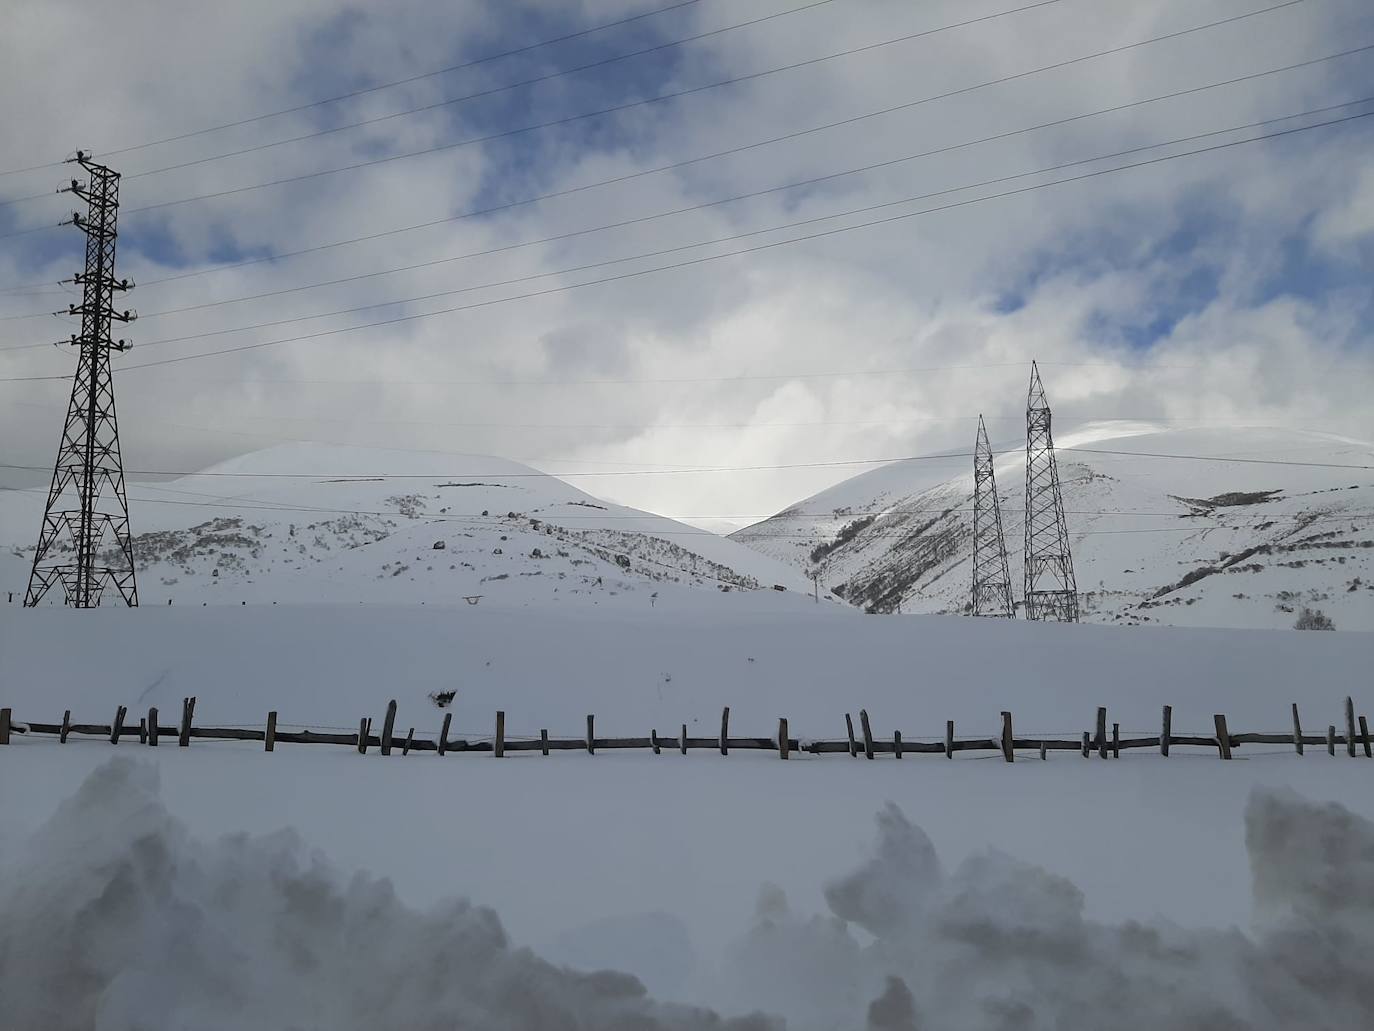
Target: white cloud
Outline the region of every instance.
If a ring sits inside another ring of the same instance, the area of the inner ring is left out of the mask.
[[[1243,147],[645,277],[118,377],[126,462],[137,468],[180,468],[287,436],[537,458],[551,469],[793,464],[908,454],[968,443],[978,411],[995,418],[993,435],[1015,436],[1025,368],[704,383],[704,378],[1043,362],[1059,425],[1112,416],[1290,424],[1374,437],[1367,309],[1349,291],[1285,290],[1284,247],[1321,246],[1337,268],[1353,266],[1373,229],[1360,155],[1370,130],[1360,122],[1265,145]],[[226,241],[250,253],[287,250],[423,222],[490,203],[591,182],[809,127],[1243,12],[1248,7],[1064,3],[616,115],[624,146],[591,146],[588,128],[520,136],[529,163],[511,166],[509,144],[474,146],[127,218],[128,230],[157,224],[195,265],[211,265]],[[435,67],[530,38],[528,25],[484,5],[408,2],[377,10],[321,0],[291,0],[168,17],[162,4],[125,5],[106,31],[103,64],[82,3],[24,3],[0,64],[0,95],[8,97],[0,140],[12,166],[59,155],[80,145],[152,139]],[[1311,3],[746,153],[563,198],[301,257],[141,288],[131,300],[147,313],[376,271],[596,226],[893,158],[1332,52],[1354,44],[1358,3]],[[764,228],[1354,98],[1349,59],[755,199],[415,271],[141,321],[128,364],[523,293],[784,238],[784,233],[358,314],[152,347],[148,341],[498,282]],[[718,37],[638,64],[672,69],[665,90],[767,68],[1004,9],[1012,4],[838,2]],[[127,207],[294,175],[487,131],[475,102],[125,183]],[[705,516],[766,514],[857,469],[831,468],[579,480],[580,486],[661,511]],[[112,159],[130,172],[307,132],[333,117],[366,117],[507,81],[526,71],[498,62],[356,100]],[[17,464],[50,462],[67,386],[59,383],[0,385],[26,405],[0,408],[0,427]],[[668,39],[786,7],[780,1],[749,9],[708,2],[656,21]],[[69,275],[72,261],[0,244],[0,285]],[[506,122],[556,117],[584,103],[568,98],[590,74],[541,84]],[[68,360],[42,350],[5,355],[0,375],[64,373]],[[54,321],[0,323],[1,347],[68,333]],[[143,283],[180,271],[126,250],[120,269]],[[1144,353],[1121,328],[1151,326],[1162,311],[1180,318]],[[62,178],[53,170],[0,179],[3,191],[40,192]],[[586,3],[583,18],[598,23],[650,5]],[[808,226],[807,233],[940,203],[934,200]],[[59,200],[11,208],[32,226],[63,210]],[[43,308],[54,299],[0,295],[0,315]],[[575,45],[541,55],[548,66],[571,63],[589,51]]]

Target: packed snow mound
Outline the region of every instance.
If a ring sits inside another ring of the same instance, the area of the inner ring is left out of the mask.
[[[827,885],[828,917],[794,915],[777,889],[763,892],[754,926],[726,959],[727,1000],[781,1014],[793,1029],[860,1028],[905,1031],[931,1027],[985,1031],[1012,1027],[1036,1031],[1088,1024],[1141,1030],[1219,1028],[1366,1027],[1374,1020],[1374,988],[1365,975],[1361,955],[1374,941],[1374,825],[1338,805],[1313,805],[1291,792],[1255,789],[1245,810],[1245,826],[1258,918],[1254,933],[1126,922],[1116,926],[1087,919],[1083,892],[1065,878],[996,851],[972,855],[950,873],[941,868],[931,840],[892,803],[878,814],[878,837],[871,857],[852,873]],[[859,928],[872,943],[863,945],[850,928]]]
[[[1374,993],[1363,964],[1374,942],[1374,825],[1337,805],[1315,805],[1290,792],[1254,790],[1244,813],[1255,897],[1256,927],[1250,932],[1089,920],[1082,891],[1064,877],[998,852],[979,852],[946,871],[930,838],[890,802],[878,813],[878,836],[869,858],[825,887],[826,915],[798,916],[778,888],[763,887],[756,916],[697,990],[715,1010],[659,1003],[628,973],[560,968],[511,943],[496,912],[459,898],[419,910],[401,902],[388,882],[362,873],[347,879],[291,832],[200,841],[167,811],[153,764],[118,758],[100,766],[48,821],[0,864],[0,988],[5,1026],[65,1031],[147,1029],[455,1027],[499,1031],[587,1027],[741,1031],[847,1029],[866,1031],[1050,1029],[1082,1024],[1086,1012],[1124,1029],[1244,1027],[1254,1029],[1368,1027],[1374,1019]],[[650,948],[663,920],[623,923],[617,933]]]
[[[1056,439],[1059,470],[1083,617],[1091,622],[1269,628],[1291,628],[1304,608],[1320,609],[1341,629],[1374,629],[1374,472],[1374,444],[1319,433],[1268,429],[1171,429],[1136,425],[1087,427]],[[967,612],[971,587],[973,477],[969,458],[900,462],[862,474],[732,535],[733,539],[798,567],[859,607],[875,612]],[[1002,443],[995,469],[1014,594],[1021,594],[1025,461],[1022,441]],[[950,477],[953,461],[971,468]]]
[[[255,604],[314,602],[458,602],[467,597],[489,606],[575,604],[645,607],[657,604],[658,596],[684,593],[702,603],[710,594],[757,591],[760,605],[799,604],[813,587],[796,569],[717,535],[666,518],[602,501],[548,474],[500,458],[297,443],[272,447],[174,480],[129,485],[141,604]],[[0,556],[4,590],[22,598],[42,511],[42,492],[0,491],[0,528],[10,545]],[[59,591],[46,600],[61,605]]]
[[[211,844],[195,841],[161,804],[155,767],[117,758],[96,771],[36,835],[0,885],[0,1012],[5,1027],[74,1031],[155,1028],[241,1029],[459,1027],[505,1031],[583,1027],[767,1030],[763,1018],[722,1021],[715,1014],[651,1002],[637,978],[613,972],[579,973],[554,966],[510,944],[495,912],[458,899],[422,913],[405,907],[386,880],[360,875],[346,881],[289,832],[263,838],[232,836]]]

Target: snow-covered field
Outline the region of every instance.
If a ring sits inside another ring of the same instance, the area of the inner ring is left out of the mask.
[[[1209,748],[1086,760],[1074,753],[889,757],[627,752],[360,756],[350,747],[196,741],[187,749],[19,734],[0,753],[0,1030],[459,1027],[530,1029],[583,1027],[873,1029],[1360,1027],[1374,1023],[1374,999],[1358,969],[1374,944],[1374,760],[1246,745],[1226,764]],[[183,696],[196,695],[198,725],[309,727],[350,731],[397,699],[399,733],[435,734],[444,714],[429,695],[454,690],[452,737],[488,738],[502,709],[509,738],[580,735],[590,712],[600,736],[715,735],[727,704],[734,736],[771,736],[784,715],[795,738],[842,738],[845,713],[870,712],[876,735],[909,740],[996,735],[1008,709],[1019,737],[1077,737],[1103,704],[1126,737],[1157,734],[1162,704],[1172,704],[1174,734],[1208,734],[1219,711],[1236,731],[1286,732],[1295,700],[1311,735],[1340,722],[1347,693],[1367,713],[1374,635],[1144,626],[1062,626],[912,614],[910,586],[895,585],[908,615],[873,617],[809,587],[811,538],[722,537],[604,502],[545,475],[502,461],[288,446],[169,482],[131,486],[141,559],[142,609],[0,606],[0,701],[18,720],[108,722],[119,704],[175,723]],[[1169,464],[1064,453],[1071,505],[1098,511],[1075,547],[1092,617],[1122,622],[1292,623],[1287,601],[1320,604],[1345,631],[1368,623],[1368,487],[1327,472],[1228,465],[1225,482]],[[835,488],[814,540],[830,540],[865,504],[885,513],[822,561],[832,586],[898,574],[913,513],[939,503],[958,539],[961,482],[912,486],[899,466]],[[41,494],[0,494],[3,583],[22,594]],[[932,607],[961,605],[967,571],[958,555],[920,581]],[[1155,583],[1256,550],[1151,602]],[[1184,524],[1185,534],[1111,532],[1150,520]],[[1009,510],[1018,489],[1014,468],[1002,476]],[[1280,491],[1221,505],[1221,493]],[[1136,437],[1140,450],[1184,445]]]
[[[362,757],[345,747],[194,742],[190,749],[19,737],[0,757],[0,987],[20,1026],[136,1028],[156,988],[166,1027],[714,1026],[702,1015],[658,1009],[613,978],[573,979],[510,946],[529,945],[556,961],[634,972],[655,998],[787,1017],[789,1028],[1060,1027],[1093,1006],[1123,1027],[1354,1027],[1369,1023],[1374,1003],[1353,972],[1369,950],[1374,870],[1374,761],[1249,745],[1229,764],[1204,749],[1100,759],[880,758],[622,753]],[[1311,732],[1337,721],[1347,692],[1366,710],[1370,635],[1032,625],[945,617],[874,618],[806,603],[790,610],[759,609],[752,594],[726,594],[708,612],[684,594],[650,609],[488,609],[463,605],[4,610],[0,615],[0,699],[18,718],[107,720],[118,703],[176,713],[183,694],[198,695],[197,722],[261,724],[270,707],[287,723],[350,725],[397,697],[401,726],[438,727],[429,691],[456,688],[454,732],[489,733],[495,709],[505,709],[513,733],[577,733],[589,711],[607,735],[696,723],[712,734],[725,703],[739,734],[769,734],[786,714],[796,735],[841,736],[844,712],[868,707],[878,732],[935,737],[952,717],[964,733],[995,733],[1001,708],[1015,712],[1019,734],[1086,730],[1099,703],[1128,731],[1156,732],[1161,703],[1175,705],[1174,732],[1206,732],[1213,712],[1226,712],[1234,729],[1286,730],[1289,702],[1299,701]],[[156,768],[160,789],[143,772],[104,766],[114,755]],[[457,897],[495,908],[508,939],[487,915],[442,902]],[[54,991],[57,970],[82,969],[77,990]],[[1283,787],[1348,814],[1270,793]],[[58,799],[81,794],[43,831]],[[917,1019],[900,1022],[908,989]],[[391,890],[353,874],[388,877]]]
[[[500,458],[292,443],[267,449],[171,481],[130,483],[129,494],[142,604],[223,605],[326,602],[435,603],[480,595],[483,606],[563,605],[650,608],[664,594],[706,595],[780,587],[810,597],[813,585],[796,569],[733,541],[670,519],[606,502],[523,465]],[[45,491],[0,491],[0,596],[22,600],[41,518]],[[59,594],[44,600],[60,607]]]
[[[1084,619],[1098,623],[1290,628],[1304,606],[1323,610],[1340,629],[1374,630],[1374,457],[1374,444],[1316,433],[1266,429],[1163,429],[1145,424],[1109,425],[1079,429],[1056,440],[1066,516]],[[857,476],[732,535],[733,539],[795,566],[857,605],[881,612],[963,612],[970,598],[973,486],[970,459],[897,462]],[[1025,454],[1011,441],[995,467],[1014,593],[1020,596]]]

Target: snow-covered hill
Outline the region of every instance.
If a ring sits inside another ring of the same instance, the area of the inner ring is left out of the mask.
[[[575,603],[607,605],[709,604],[709,598],[744,592],[759,606],[812,605],[811,583],[793,567],[717,535],[665,518],[601,501],[547,474],[498,458],[291,443],[245,456],[172,481],[129,485],[142,604],[256,604],[313,602],[430,603],[479,597],[481,606]],[[27,582],[45,494],[33,491],[0,491],[0,588],[18,604]],[[61,605],[60,592],[53,591],[45,601]]]
[[[1352,467],[1374,465],[1374,445],[1318,433],[1264,429],[1163,430],[1148,425],[1116,426],[1083,429],[1058,440],[1058,460],[1084,619],[1092,622],[1276,628],[1291,627],[1304,606],[1324,611],[1340,629],[1374,629],[1374,472]],[[891,464],[849,480],[735,534],[731,538],[796,566],[860,607],[881,612],[963,612],[971,585],[972,471],[948,478],[954,462],[972,466],[963,459]],[[1017,441],[1002,442],[996,472],[1014,589],[1020,595],[1025,460]],[[1163,455],[1250,460],[1205,461]],[[1303,464],[1277,465],[1254,461],[1274,459]]]

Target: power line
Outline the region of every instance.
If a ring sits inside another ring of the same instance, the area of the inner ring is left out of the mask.
[[[243,148],[217,155],[209,156],[131,174],[130,179],[174,171],[313,139],[491,96],[519,88],[537,84],[711,38],[739,29],[749,27],[830,4],[836,0],[811,0],[806,4],[701,33],[573,67],[396,112],[381,115],[284,139]],[[1045,6],[1062,0],[1040,0],[1035,6]],[[715,88],[711,86],[696,89]]]
[[[481,472],[332,474],[283,472],[247,472],[127,469],[128,476],[202,477],[240,479],[326,480],[331,481],[470,479],[486,478],[495,480],[542,478],[554,475],[535,471],[512,473]],[[967,461],[973,457],[972,452],[948,452],[880,458],[793,463],[631,470],[561,472],[554,478],[647,475],[673,475],[711,473],[773,471],[937,461]],[[1107,456],[1212,462],[1223,464],[1256,464],[1270,466],[1374,471],[1374,464],[1360,464],[1129,451],[1125,450],[1060,447],[1059,451]],[[21,471],[46,471],[45,467],[0,462],[0,468]],[[1024,454],[1020,449],[996,452],[999,457]]]
[[[211,499],[202,502],[159,498],[132,498],[140,504],[289,513],[366,516],[381,518],[399,517],[415,523],[430,524],[441,522],[509,530],[512,522],[508,517],[435,512],[414,515],[398,510],[353,509],[314,505],[295,505],[260,499],[244,500],[236,497],[173,490],[169,492]],[[1201,533],[1219,530],[1247,530],[1259,525],[1290,523],[1311,524],[1348,522],[1374,519],[1374,514],[1354,513],[1342,516],[1273,515],[1253,517],[1253,522],[1240,521],[1205,525],[1083,530],[1073,536],[1088,536],[1168,532]],[[584,530],[560,526],[565,521],[635,521],[660,519],[674,521],[692,518],[754,518],[749,516],[667,516],[654,513],[581,515],[559,513],[553,516],[518,513],[520,520],[536,519],[541,525],[550,525],[580,533],[595,532],[599,529],[614,533],[630,533],[648,536],[725,536],[698,528],[671,530],[657,528],[633,530],[591,527]],[[815,540],[817,535],[803,530],[763,531],[755,523],[753,537],[766,540]],[[880,531],[863,535],[867,539],[941,540],[941,534],[909,534],[898,531]],[[971,514],[971,508],[918,508],[893,512],[897,515],[922,515],[938,511],[943,514]],[[1179,513],[1134,513],[1105,510],[1094,510],[1069,514],[1110,516],[1147,515],[1187,517]],[[36,493],[40,488],[17,488],[17,493]],[[761,518],[768,522],[783,518],[785,513]],[[140,484],[140,489],[166,490],[155,486]]]
[[[668,255],[771,233],[980,188],[1142,152],[1313,115],[1374,101],[1374,95],[1357,100],[1168,140],[977,182],[754,230],[617,258],[577,265],[555,270],[400,299],[390,299],[365,305],[205,332],[145,341],[140,346],[146,347],[215,337],[286,325],[452,296],[482,290],[521,284],[551,277]]]
[[[156,360],[122,367],[116,371],[121,373],[332,336],[554,294],[702,264],[713,261],[873,227],[937,212],[954,209],[1118,172],[1307,131],[1369,117],[1374,110],[1295,128],[1209,146],[1015,189],[827,230],[670,264],[593,280],[456,306],[431,312],[402,316],[330,330]],[[30,382],[66,378],[50,376],[0,377],[0,382]]]
[[[377,277],[422,269],[476,257],[485,256],[607,231],[802,187],[1001,140],[1094,117],[1173,99],[1318,64],[1374,49],[1374,43],[1321,57],[1156,96],[958,143],[749,192],[594,227],[373,272],[363,273],[331,280],[157,311],[139,313],[142,319],[161,317],[355,282]],[[27,316],[6,316],[1,322],[50,314],[45,312]]]
[[[400,154],[387,155],[333,168],[281,178],[261,183],[131,208],[131,212],[157,210],[316,178],[498,140],[669,101],[719,88],[738,84],[875,50],[958,28],[965,27],[1060,2],[1060,0],[1036,0],[1021,7],[962,21],[764,70],[726,78],[672,92],[506,130],[463,139]],[[1294,5],[1305,0],[1286,0],[1270,10]]]
[[[474,137],[409,152],[369,159],[342,166],[199,195],[130,208],[129,213],[155,210],[287,184],[450,150],[622,111],[746,81],[860,53],[927,35],[1001,17],[1042,6],[1058,0],[1038,0],[1030,5],[860,47],[654,97],[478,137]],[[1110,55],[1294,6],[1306,0],[1285,0],[1279,4],[1134,43],[1063,61],[1045,67],[1011,75],[916,102],[921,103],[965,93],[1099,57]],[[40,231],[44,226],[0,235],[3,239]],[[881,113],[912,107],[915,103],[896,106]]]
[[[215,267],[144,281],[144,287],[306,254],[413,231],[472,217],[490,214],[546,200],[570,195],[753,150],[864,121],[1096,59],[1188,35],[1290,6],[1304,0],[1290,0],[1276,6],[1115,47],[895,105],[742,145],[516,201],[460,213],[456,215],[326,244],[223,264]],[[37,227],[8,234],[0,234],[0,239],[40,231],[47,227]],[[1018,12],[1020,8],[991,17],[999,17]],[[391,160],[408,155],[398,155],[380,160]]]
[[[111,157],[207,134],[301,111],[446,74],[575,39],[698,4],[702,0],[679,0],[668,5],[563,35],[480,57],[457,64],[286,108],[113,150],[103,151],[104,156]],[[0,171],[0,177],[62,166],[62,161]]]
[[[166,378],[164,382],[216,383],[242,385],[265,384],[298,385],[391,386],[465,386],[484,387],[505,386],[534,387],[654,385],[830,379],[875,376],[885,377],[951,371],[981,370],[997,368],[1028,368],[1030,361],[1019,362],[871,369],[853,369],[840,371],[745,374],[718,376],[534,380],[523,379],[487,380],[390,380],[368,379],[353,380],[331,379],[327,380],[292,378],[232,378],[180,377]],[[1072,368],[1105,368],[1132,371],[1122,363],[1102,362],[1041,362],[1048,366]],[[1193,371],[1207,369],[1206,365],[1154,365],[1148,367],[1150,371],[1170,370]],[[21,378],[0,378],[0,383],[28,381]]]

